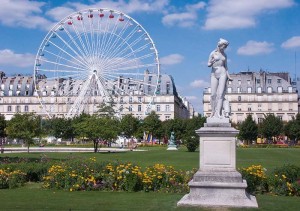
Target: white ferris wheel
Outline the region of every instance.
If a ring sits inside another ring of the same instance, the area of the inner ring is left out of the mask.
[[[96,99],[101,99],[101,103],[107,103],[112,101],[116,102],[125,96],[142,96],[148,98],[142,102],[148,109],[153,103],[153,99],[159,91],[160,73],[160,68],[157,50],[154,43],[149,34],[138,22],[129,16],[119,11],[104,8],[102,9],[87,9],[70,14],[57,23],[48,33],[43,40],[38,50],[35,61],[34,70],[34,74],[35,86],[39,100],[43,109],[50,118],[59,114],[68,117],[73,117],[85,111],[90,104],[100,104]]]

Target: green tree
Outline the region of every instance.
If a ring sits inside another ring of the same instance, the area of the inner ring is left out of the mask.
[[[267,114],[269,115],[265,115],[265,117],[261,124],[259,129],[262,135],[267,138],[269,143],[271,142],[273,136],[274,137],[275,137],[281,134],[283,128],[283,124],[282,120],[277,117],[273,114]]]
[[[189,152],[194,152],[199,146],[199,140],[198,136],[195,131],[200,128],[203,127],[206,120],[206,118],[201,116],[197,116],[199,117],[194,117],[191,119],[187,119],[183,122],[185,122],[186,128],[183,136],[184,138],[184,143],[186,146]]]
[[[251,144],[252,141],[257,139],[258,133],[258,127],[254,120],[253,119],[251,115],[248,115],[246,119],[239,125],[239,133],[238,135],[239,139],[244,140],[245,140],[247,145],[250,144]]]
[[[128,137],[135,136],[139,127],[140,121],[131,114],[126,114],[128,115],[123,116],[120,122],[120,131],[124,133],[124,135]]]
[[[2,138],[6,137],[6,131],[5,133],[6,126],[7,122],[6,124],[5,116],[1,114],[0,115],[0,138]]]
[[[69,119],[56,117],[56,118],[51,119],[49,122],[50,126],[50,134],[57,138],[69,139],[70,138],[73,142],[74,134],[74,128],[72,125],[72,119]]]
[[[153,111],[143,120],[143,125],[142,127],[145,132],[157,138],[161,138],[163,133],[161,120],[160,120],[158,115]]]
[[[300,114],[299,112],[296,116],[296,118],[294,118],[290,121],[284,126],[284,132],[286,136],[288,136],[289,139],[294,141],[295,139],[295,141],[299,139],[300,137]]]
[[[185,132],[186,126],[186,125],[183,119],[175,118],[174,119],[170,119],[163,122],[162,123],[163,133],[164,137],[169,137],[172,131],[175,133],[177,141],[182,139]]]
[[[99,108],[97,112],[97,116],[98,115],[102,117],[109,117],[111,118],[115,117],[116,113],[115,109],[114,108],[116,103],[112,100],[110,101],[109,102],[100,104],[101,105],[97,108]]]
[[[27,150],[29,154],[29,150],[30,144],[34,143],[33,142],[33,138],[38,137],[40,136],[41,132],[41,118],[33,113],[28,113],[22,114],[18,113],[14,115],[10,121],[8,121],[6,130],[8,137],[12,138],[21,139],[24,141],[27,146],[28,150]]]

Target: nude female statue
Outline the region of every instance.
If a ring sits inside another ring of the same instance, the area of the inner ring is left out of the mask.
[[[228,117],[228,113],[226,110],[224,115],[222,109],[223,108],[225,89],[227,80],[232,80],[229,75],[227,65],[227,57],[224,51],[230,43],[226,40],[221,38],[218,43],[217,48],[213,51],[211,53],[209,57],[208,63],[208,67],[212,67],[211,74],[211,102],[212,112],[211,117],[221,118],[226,117]]]

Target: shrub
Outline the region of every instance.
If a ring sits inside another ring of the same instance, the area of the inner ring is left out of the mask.
[[[268,190],[267,178],[265,173],[266,169],[265,169],[260,165],[252,165],[252,166],[245,168],[243,168],[239,169],[241,174],[244,179],[246,179],[248,185],[246,190],[251,194],[262,193],[267,192]]]
[[[25,181],[25,173],[24,173],[19,170],[15,170],[11,171],[8,167],[8,169],[0,169],[0,189],[13,188],[19,187],[23,185],[24,185]]]
[[[284,195],[289,196],[287,195],[294,196],[299,196],[300,194],[300,167],[293,165],[284,165],[283,167],[277,168],[274,170],[273,174],[274,175],[269,178],[270,190],[273,193],[277,195]]]
[[[186,139],[186,146],[189,152],[195,152],[196,150],[199,146],[199,140],[195,137],[190,137]]]

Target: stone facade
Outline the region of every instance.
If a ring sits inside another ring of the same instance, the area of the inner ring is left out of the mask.
[[[19,75],[11,77],[7,77],[1,71],[0,86],[0,113],[4,115],[7,120],[11,119],[14,114],[18,112],[34,112],[39,115],[46,116],[45,109],[51,109],[56,116],[66,116],[70,105],[76,99],[76,95],[83,81],[65,80],[59,81],[59,88],[57,88],[54,82],[41,77],[38,83],[40,93],[37,93],[32,76],[25,76]],[[159,88],[156,91],[156,97],[152,98],[154,90],[150,87],[141,87],[140,93],[124,94],[116,96],[114,100],[115,106],[119,111],[119,115],[133,114],[136,118],[143,119],[146,113],[148,113],[152,110],[156,111],[162,121],[169,119],[180,118],[189,118],[194,116],[195,112],[192,105],[185,99],[178,95],[173,78],[169,75],[161,75]],[[92,114],[96,112],[104,101],[103,97],[98,93],[93,93],[86,101],[84,112]],[[120,77],[114,81],[115,87],[121,87],[126,90],[130,85],[130,80]],[[158,79],[145,72],[144,80],[152,80],[154,82]],[[72,87],[74,94],[67,97],[61,94]],[[45,107],[41,106],[40,101],[42,101]],[[148,81],[147,84],[152,84]],[[38,95],[42,96],[39,99]]]
[[[298,101],[299,97],[295,86],[292,82],[288,73],[271,73],[263,71],[258,72],[242,72],[235,74],[229,74],[234,81],[227,81],[226,94],[225,98],[230,102],[230,106],[231,114],[230,118],[233,123],[238,123],[244,121],[249,113],[251,114],[255,121],[259,123],[263,119],[265,114],[271,113],[280,118],[284,121],[288,121],[299,112],[299,105]],[[203,95],[204,111],[204,116],[210,116],[211,112],[210,99],[210,88],[206,88]]]

